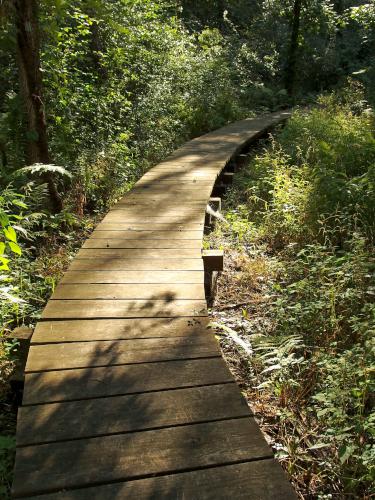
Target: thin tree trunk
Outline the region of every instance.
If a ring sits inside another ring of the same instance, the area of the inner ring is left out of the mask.
[[[287,63],[285,85],[287,91],[290,96],[294,95],[296,79],[296,73],[298,50],[298,40],[300,29],[300,20],[301,16],[302,0],[294,0],[293,13],[289,51],[287,59]]]
[[[40,67],[40,40],[38,20],[38,0],[14,0],[16,29],[17,33],[17,61],[19,70],[20,92],[24,104],[27,130],[27,139],[26,156],[27,164],[42,163],[50,163],[45,112],[42,96],[42,77]],[[43,180],[47,183],[52,207],[56,213],[62,210],[62,201],[55,184],[52,174],[44,173]]]

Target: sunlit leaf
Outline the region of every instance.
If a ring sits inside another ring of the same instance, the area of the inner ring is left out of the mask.
[[[9,226],[5,228],[4,227],[3,231],[6,238],[8,240],[15,243],[17,242],[17,237],[16,232],[12,226]]]
[[[22,252],[21,249],[18,244],[11,241],[9,241],[8,244],[13,253],[18,254],[16,255],[21,255]]]

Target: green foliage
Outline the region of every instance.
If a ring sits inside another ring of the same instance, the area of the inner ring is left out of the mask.
[[[128,2],[113,2],[70,0],[56,3],[47,0],[40,2],[41,56],[45,104],[52,162],[68,169],[75,179],[66,185],[62,177],[58,183],[59,189],[79,194],[79,203],[74,197],[67,197],[78,213],[104,208],[130,187],[144,169],[164,157],[183,140],[261,110],[275,109],[289,102],[283,86],[285,63],[283,59],[288,49],[292,3],[288,1],[265,3],[236,0],[225,2],[164,2],[132,0]],[[348,74],[353,73],[366,84],[371,95],[371,50],[375,41],[373,34],[373,10],[370,4],[359,4],[346,0],[334,6],[326,2],[314,1],[304,5],[299,45],[299,70],[301,90],[314,92],[324,86],[335,84]],[[0,79],[5,92],[0,98],[0,167],[3,178],[9,182],[9,175],[24,165],[24,151],[29,139],[24,132],[24,110],[20,99],[15,64],[16,42],[11,8],[2,19],[4,29],[0,38],[0,58],[5,69]],[[18,179],[16,189],[21,187]]]
[[[46,173],[50,173],[55,174],[64,175],[68,177],[72,177],[71,173],[63,167],[55,165],[41,163],[37,163],[30,166],[24,167],[16,171],[17,175],[25,174],[29,173],[32,175],[41,175]]]
[[[245,319],[248,323],[248,342],[253,346],[254,355],[251,362],[257,388],[274,400],[280,419],[277,452],[299,484],[308,481],[302,491],[324,496],[331,492],[358,498],[369,494],[375,468],[375,455],[372,443],[374,428],[373,396],[374,388],[373,368],[375,359],[374,259],[375,201],[374,181],[375,147],[372,115],[358,86],[351,84],[347,90],[322,97],[317,107],[307,111],[297,111],[269,147],[252,159],[248,168],[235,177],[235,185],[228,197],[229,209],[225,216],[230,225],[219,228],[212,239],[220,240],[224,234],[231,245],[247,253],[249,261],[241,274],[251,273],[252,277],[240,279],[252,287],[258,287],[256,273],[267,274],[260,283],[265,283],[262,298],[268,299],[262,308],[257,301],[250,302]],[[301,470],[314,470],[316,484],[308,484],[309,477],[301,478]]]
[[[265,240],[269,237],[281,248],[289,244],[309,242],[313,239],[335,246],[343,247],[354,232],[360,232],[373,243],[375,226],[375,140],[373,134],[373,116],[366,110],[358,114],[365,104],[363,94],[356,87],[342,94],[321,98],[319,107],[308,112],[297,111],[280,134],[277,143],[256,158],[253,163],[250,176],[245,174],[241,182],[245,185],[248,211],[256,211],[262,218],[262,229]]]
[[[0,436],[0,496],[3,498],[7,498],[10,487],[9,474],[12,469],[15,451],[15,438],[12,436]]]
[[[22,210],[27,208],[27,206],[23,200],[23,196],[14,192],[11,188],[7,188],[0,196],[0,271],[9,271],[10,258],[9,253],[11,254],[21,255],[21,249],[17,241],[17,232],[23,231],[22,227],[19,225],[23,218]]]

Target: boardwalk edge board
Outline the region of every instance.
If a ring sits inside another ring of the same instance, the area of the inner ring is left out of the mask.
[[[106,215],[83,245],[51,297],[34,332],[26,366],[23,402],[18,415],[15,470],[12,497],[46,500],[102,500],[108,498],[171,500],[178,498],[206,500],[296,498],[294,491],[273,455],[222,356],[209,321],[205,292],[205,269],[202,256],[202,243],[206,208],[215,184],[223,179],[222,171],[231,159],[253,141],[290,116],[290,112],[278,112],[257,118],[242,120],[188,142],[146,173],[135,185]]]

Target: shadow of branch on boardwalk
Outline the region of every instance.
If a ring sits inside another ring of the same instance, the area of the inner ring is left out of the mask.
[[[219,365],[220,355],[213,337],[202,318],[177,318],[186,323],[184,333],[179,337],[167,336],[149,339],[145,330],[138,339],[94,342],[75,342],[60,344],[45,344],[62,350],[61,369],[27,374],[25,407],[20,410],[18,441],[22,447],[18,449],[18,463],[24,465],[15,472],[19,485],[21,474],[25,491],[32,484],[39,484],[40,491],[59,488],[74,488],[109,481],[133,478],[158,471],[159,467],[171,472],[184,466],[173,463],[173,449],[178,449],[179,459],[182,463],[186,447],[187,461],[191,450],[191,428],[186,436],[182,426],[206,420],[213,396],[207,393],[212,384],[225,384],[232,381],[226,369]],[[65,369],[62,357],[77,353],[85,347],[85,367]],[[172,427],[178,430],[170,444],[153,442],[158,435],[152,430]],[[173,321],[168,317],[154,320],[160,329],[160,320],[173,327]],[[126,361],[127,355],[135,359],[142,360],[137,362]],[[153,319],[149,320],[147,328],[152,328]],[[168,304],[172,297],[165,297],[164,301]],[[190,387],[196,387],[193,398]],[[204,357],[204,367],[199,359]],[[155,307],[155,301],[147,306]]]

